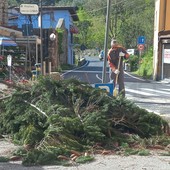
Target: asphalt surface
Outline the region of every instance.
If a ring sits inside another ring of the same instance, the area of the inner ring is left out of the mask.
[[[125,82],[126,94],[126,98],[130,100],[139,106],[146,109],[151,112],[161,115],[170,119],[170,79],[167,79],[160,81],[147,80],[140,77],[132,74],[131,72],[126,72],[125,70]],[[99,60],[97,57],[92,57],[86,56],[86,64],[80,67],[73,70],[67,71],[63,74],[63,77],[67,79],[68,78],[73,77],[90,84],[91,84],[94,88],[95,84],[102,83],[102,79],[103,69],[104,62]],[[109,69],[107,64],[106,71],[106,82],[109,82]]]

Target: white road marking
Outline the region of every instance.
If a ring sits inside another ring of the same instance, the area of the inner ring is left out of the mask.
[[[124,71],[125,74],[133,78],[138,80],[145,81],[145,80],[134,76]]]
[[[98,76],[100,75],[96,74],[96,78],[100,80],[101,81],[103,80]]]
[[[135,90],[126,88],[126,90],[125,88],[126,92],[129,92],[141,95],[150,96],[159,96],[151,93],[144,92],[139,90]]]
[[[164,91],[170,91],[170,89],[161,89]]]
[[[144,90],[149,91],[155,93],[159,93],[167,95],[170,95],[170,94],[167,94],[170,92],[157,90],[155,89],[156,90],[152,89],[146,88],[141,88],[139,89],[146,91]],[[168,89],[166,89],[166,90],[170,90]],[[164,90],[165,90],[165,89],[164,89]]]
[[[62,74],[61,76],[62,76],[68,73],[73,72],[75,71],[76,72],[75,70],[82,68],[88,65],[89,62],[86,62],[85,64],[79,67],[72,70],[69,70]]]

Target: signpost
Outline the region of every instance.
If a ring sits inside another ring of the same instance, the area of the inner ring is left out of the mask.
[[[20,13],[24,15],[37,15],[39,12],[39,8],[37,4],[21,4],[20,7]],[[29,54],[28,52],[29,56],[29,61],[30,59],[30,48],[29,35],[30,37],[33,33],[33,25],[31,24],[23,24],[22,27],[23,36],[27,36],[27,47]],[[25,70],[27,67],[27,61],[26,59]],[[31,68],[31,63],[29,65]],[[41,39],[42,41],[42,38]]]
[[[21,4],[20,7],[20,13],[23,14],[27,15],[34,14],[35,15],[39,13],[39,8],[37,4]]]
[[[139,69],[140,67],[140,63],[142,52],[144,49],[145,42],[146,40],[145,36],[139,36],[137,40],[138,42],[139,58]]]

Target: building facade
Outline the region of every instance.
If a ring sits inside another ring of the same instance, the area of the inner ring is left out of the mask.
[[[56,29],[58,23],[60,19],[63,19],[64,21],[64,27],[68,30],[67,33],[67,64],[74,64],[73,45],[73,34],[78,32],[76,29],[76,28],[73,23],[76,21],[78,21],[78,17],[76,11],[79,8],[75,7],[65,7],[47,6],[43,6],[42,9],[42,29],[44,30],[43,33],[43,41],[44,39],[47,43],[48,42],[49,36],[45,30],[50,29]],[[15,8],[18,12],[18,17],[14,17],[11,20],[10,18],[8,23],[9,25],[10,26],[15,25],[18,29],[22,31],[24,25],[31,25],[31,26],[33,29],[34,30],[40,29],[41,25],[41,19],[39,14],[35,15],[26,15],[22,14],[19,12],[20,10],[19,8]],[[45,43],[44,45],[44,58],[46,58],[48,57],[46,53],[47,49],[45,47]],[[48,37],[46,36],[47,34],[48,36]]]
[[[154,60],[153,64],[154,68],[154,72],[153,76],[154,80],[162,80],[168,78],[169,80],[170,76],[170,21],[170,0],[155,0],[155,14],[154,33]]]

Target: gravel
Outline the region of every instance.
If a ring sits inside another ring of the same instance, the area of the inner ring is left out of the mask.
[[[5,163],[0,163],[0,170],[170,170],[170,156],[162,156],[158,155],[158,151],[153,151],[151,155],[147,156],[136,156],[138,155],[128,156],[108,155],[94,155],[95,159],[94,161],[89,163],[83,164],[77,164],[73,163],[73,166],[69,167],[59,166],[38,166],[26,167],[22,166],[21,161],[12,161]],[[0,156],[8,156],[12,155],[12,152],[19,146],[15,146],[10,140],[3,139],[0,139]]]

